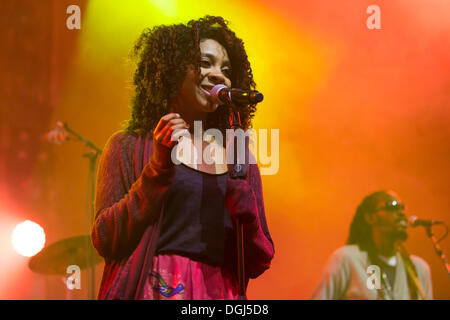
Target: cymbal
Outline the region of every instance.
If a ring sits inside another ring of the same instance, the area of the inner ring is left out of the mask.
[[[104,259],[99,256],[93,246],[89,235],[82,235],[61,240],[46,247],[39,253],[30,259],[29,264],[30,269],[35,272],[44,274],[63,275],[67,275],[67,267],[71,265],[76,265],[81,269],[85,269],[100,262]]]

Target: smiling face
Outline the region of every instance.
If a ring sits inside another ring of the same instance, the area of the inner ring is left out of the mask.
[[[188,69],[185,79],[180,90],[177,102],[177,110],[182,114],[204,113],[213,112],[217,109],[218,104],[213,102],[210,96],[209,92],[216,84],[223,84],[231,88],[231,64],[226,50],[221,44],[214,40],[210,39],[205,39],[200,42],[201,61],[200,62],[200,75],[198,75],[192,67]]]

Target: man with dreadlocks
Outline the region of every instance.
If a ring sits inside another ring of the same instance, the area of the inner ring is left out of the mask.
[[[432,291],[430,270],[428,264],[422,259],[416,256],[410,256],[401,244],[407,239],[407,223],[404,205],[393,191],[379,191],[366,196],[358,207],[351,226],[347,244],[334,252],[329,260],[319,284],[313,295],[312,299],[323,300],[339,300],[343,299],[372,300],[378,299],[399,300],[432,299]]]
[[[179,164],[174,163],[171,150],[178,143],[198,148],[193,132],[194,122],[201,121],[204,129],[216,129],[224,134],[229,127],[229,109],[220,106],[211,98],[210,91],[217,84],[249,90],[255,88],[251,69],[242,41],[230,30],[222,17],[207,17],[187,23],[146,29],[138,40],[133,52],[138,61],[134,77],[135,93],[132,103],[131,119],[127,122],[125,130],[114,133],[105,146],[98,170],[95,209],[96,216],[92,232],[93,247],[105,258],[105,266],[98,299],[239,299],[239,287],[236,274],[236,231],[232,220],[243,221],[246,284],[249,278],[256,278],[269,268],[274,252],[274,247],[266,222],[259,169],[253,160],[249,166],[246,179],[229,179],[226,161],[210,161],[182,156]],[[249,129],[256,108],[254,104],[238,105],[243,130]],[[223,142],[200,138],[200,145],[205,149],[212,144],[217,155],[226,154]]]

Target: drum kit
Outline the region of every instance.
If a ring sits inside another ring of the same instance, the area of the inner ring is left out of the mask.
[[[77,266],[81,269],[87,269],[104,260],[96,252],[91,243],[90,236],[86,235],[82,235],[61,240],[50,245],[45,248],[39,253],[30,259],[29,264],[29,268],[33,271],[41,274],[50,275],[67,275],[67,267],[73,265]]]
[[[95,265],[104,260],[98,255],[93,246],[89,235],[82,235],[60,240],[46,247],[39,253],[30,259],[28,266],[34,272],[46,275],[57,275],[62,276],[63,281],[67,288],[67,297],[71,297],[70,291],[74,288],[72,285],[73,277],[72,270],[82,270],[92,268],[94,271]],[[91,300],[94,298],[94,286],[91,285],[89,295]],[[94,277],[90,280],[94,283]]]

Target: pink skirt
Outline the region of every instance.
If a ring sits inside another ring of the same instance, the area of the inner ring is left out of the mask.
[[[144,288],[143,299],[146,300],[235,300],[239,298],[238,285],[237,281],[231,272],[220,267],[213,266],[192,260],[183,256],[166,254],[153,257],[153,268],[149,275]]]

